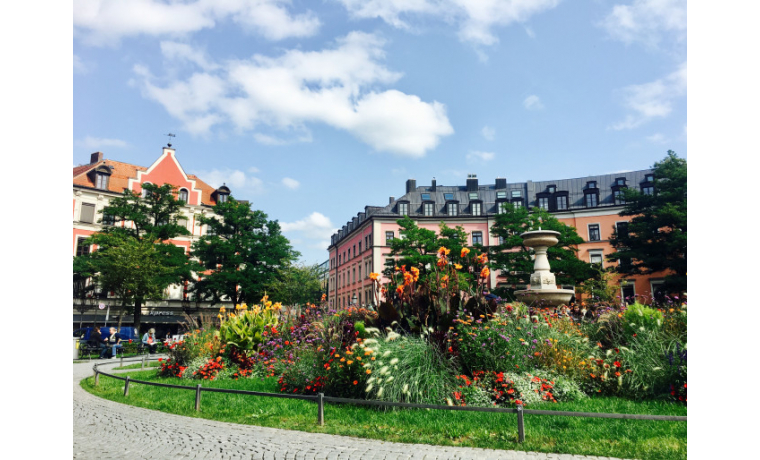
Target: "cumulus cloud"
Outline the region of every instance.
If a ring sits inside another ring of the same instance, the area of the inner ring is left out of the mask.
[[[326,250],[330,243],[330,237],[338,229],[328,217],[318,212],[314,212],[303,219],[292,222],[280,222],[281,230],[292,241],[302,241],[308,248]]]
[[[402,75],[386,68],[379,61],[384,57],[383,40],[372,34],[353,32],[338,40],[333,48],[316,51],[289,50],[278,57],[255,55],[251,59],[227,61],[213,71],[206,60],[200,60],[208,67],[181,80],[169,78],[163,84],[144,67],[135,65],[134,72],[139,78],[139,85],[145,97],[161,104],[173,116],[183,122],[186,130],[195,134],[206,134],[216,125],[230,122],[238,131],[255,130],[258,126],[285,132],[308,133],[307,123],[320,123],[344,130],[377,150],[418,158],[437,146],[441,138],[453,133],[444,105],[436,101],[426,102],[417,97],[393,89],[382,91],[378,87],[396,82]],[[200,59],[192,49],[169,47],[169,55]],[[256,137],[260,142],[272,144],[281,143],[282,138],[260,133]],[[310,139],[301,134],[299,140]]]
[[[85,63],[78,55],[74,54],[73,57],[73,69],[74,73],[82,75],[89,73],[90,69],[90,65]]]
[[[600,24],[609,34],[613,38],[628,44],[638,42],[651,46],[656,46],[665,39],[684,43],[686,39],[687,15],[686,0],[635,0],[629,4],[619,4],[614,6],[611,11]]]
[[[493,160],[495,158],[495,154],[493,152],[471,151],[467,154],[466,158],[468,162],[485,162]]]
[[[78,146],[93,150],[109,148],[124,148],[128,146],[127,142],[119,139],[109,138],[99,138],[90,136],[86,136],[84,139],[76,141],[76,143]]]
[[[249,174],[240,170],[228,168],[223,169],[215,169],[203,171],[193,171],[195,175],[208,184],[216,188],[225,185],[229,187],[233,196],[240,196],[240,192],[247,194],[255,194],[263,192],[264,188],[263,181],[252,175],[259,170],[255,168],[249,168]]]
[[[669,140],[661,133],[656,133],[654,134],[646,137],[647,140],[653,143],[662,144],[666,143]]]
[[[674,102],[684,96],[686,92],[687,78],[687,66],[684,62],[678,69],[666,77],[650,82],[638,85],[630,85],[621,90],[624,101],[624,105],[630,112],[624,120],[611,125],[610,129],[616,130],[633,129],[655,118],[667,117],[672,111]]]
[[[288,10],[289,0],[206,0],[184,1],[144,0],[114,1],[101,0],[74,0],[74,16],[75,37],[80,37],[84,43],[95,46],[114,45],[122,38],[141,35],[156,36],[180,36],[215,27],[218,23],[229,19],[241,26],[270,40],[280,40],[291,37],[304,37],[314,35],[320,27],[320,20],[311,12],[294,15]]]
[[[403,29],[412,29],[411,21],[417,18],[431,17],[455,24],[458,28],[458,34],[461,41],[479,45],[493,45],[499,41],[492,29],[499,27],[505,27],[515,23],[524,23],[534,15],[556,7],[560,0],[339,0],[354,18],[378,18],[395,27]]]
[[[495,136],[495,131],[492,127],[488,126],[484,126],[481,131],[481,135],[487,140],[491,141],[494,140]]]
[[[296,180],[291,178],[286,177],[282,179],[282,184],[288,188],[292,190],[295,190],[299,188],[300,184],[300,182]]]
[[[523,102],[523,106],[528,110],[539,110],[545,107],[544,106],[537,95],[529,95]]]

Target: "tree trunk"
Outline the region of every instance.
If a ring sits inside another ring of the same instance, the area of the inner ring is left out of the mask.
[[[135,299],[135,302],[133,314],[133,326],[137,331],[138,335],[140,331],[141,319],[141,315],[142,299]]]

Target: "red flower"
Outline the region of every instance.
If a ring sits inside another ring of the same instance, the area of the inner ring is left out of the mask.
[[[617,368],[621,367],[621,363],[619,361],[615,361],[613,364],[617,367],[619,367]]]

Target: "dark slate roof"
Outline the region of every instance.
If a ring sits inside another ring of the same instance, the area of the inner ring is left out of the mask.
[[[538,194],[546,192],[551,185],[556,186],[556,192],[567,192],[569,211],[585,209],[584,197],[589,181],[595,181],[599,192],[597,209],[614,206],[613,186],[618,178],[624,178],[627,188],[639,189],[645,181],[646,175],[652,173],[651,169],[631,171],[577,178],[502,184],[504,188],[497,189],[497,184],[477,184],[477,200],[483,204],[479,218],[497,213],[497,192],[506,191],[506,201],[513,201],[512,191],[519,191],[524,205],[530,208],[538,205]],[[458,219],[472,217],[471,203],[470,194],[466,185],[456,186],[435,185],[435,192],[432,185],[416,186],[416,181],[408,180],[407,187],[410,191],[397,198],[392,198],[386,206],[366,206],[364,212],[360,212],[332,236],[331,245],[335,244],[351,233],[370,217],[383,217],[400,218],[398,206],[400,202],[409,202],[409,216],[416,219],[421,218],[440,220],[447,217],[446,204],[451,201],[458,202]],[[423,217],[422,202],[434,202],[434,217]],[[430,200],[423,200],[422,193],[430,193]],[[453,194],[453,200],[446,200],[445,194]],[[552,211],[558,213],[563,211]]]

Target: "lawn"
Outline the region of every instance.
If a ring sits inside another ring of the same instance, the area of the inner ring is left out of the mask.
[[[516,414],[505,414],[411,409],[387,410],[358,406],[325,404],[325,427],[316,425],[317,406],[314,402],[230,394],[202,393],[201,413],[194,410],[195,392],[130,383],[129,397],[123,397],[124,381],[101,376],[97,388],[92,377],[82,380],[81,386],[87,391],[110,400],[180,415],[236,423],[399,442],[555,453],[647,459],[687,459],[687,422],[600,419],[537,415],[525,415],[525,443],[517,443]],[[560,410],[586,412],[667,415],[687,416],[687,409],[684,405],[655,401],[637,402],[617,397],[598,397],[579,401],[531,406],[530,409]],[[203,386],[278,393],[277,378],[248,378],[239,380],[202,381]],[[190,386],[201,382],[175,378],[158,378],[154,369],[129,373],[133,379]]]

